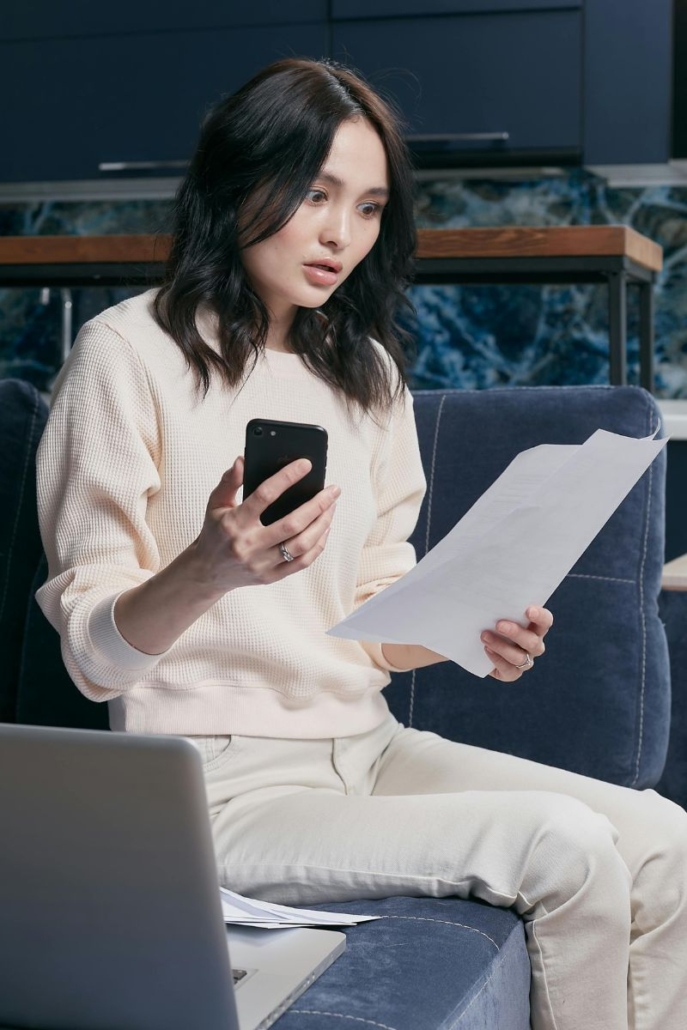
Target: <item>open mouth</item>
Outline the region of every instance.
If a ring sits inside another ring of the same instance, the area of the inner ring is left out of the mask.
[[[307,263],[307,267],[317,268],[337,275],[341,270],[341,264],[336,262],[328,262],[324,261],[322,262],[315,262]]]
[[[313,285],[327,286],[331,286],[335,285],[338,279],[340,269],[334,265],[322,262],[323,263],[304,263],[304,271],[307,278]]]

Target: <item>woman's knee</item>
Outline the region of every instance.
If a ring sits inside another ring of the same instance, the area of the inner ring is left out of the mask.
[[[669,850],[678,853],[683,857],[687,857],[687,812],[679,805],[661,795],[652,788],[636,792],[643,809],[643,822],[646,827],[650,826],[651,834]]]
[[[641,835],[641,846],[637,849],[636,868],[632,869],[634,880],[634,903],[637,921],[642,921],[642,912],[651,913],[651,920],[669,918],[679,910],[687,915],[687,812],[681,807],[652,790],[638,792],[637,832]]]
[[[546,909],[559,906],[572,897],[585,895],[587,905],[600,913],[621,910],[619,918],[624,919],[630,892],[630,874],[615,845],[620,834],[605,815],[596,812],[582,802],[568,796],[541,792],[533,805],[540,811],[534,814],[535,826],[532,834],[529,873],[523,880],[522,893],[523,904],[535,906],[539,903]]]

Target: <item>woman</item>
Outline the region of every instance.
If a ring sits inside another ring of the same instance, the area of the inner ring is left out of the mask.
[[[62,636],[65,664],[85,696],[109,703],[112,728],[187,735],[202,754],[220,878],[239,892],[302,904],[398,894],[461,895],[515,908],[524,918],[532,967],[532,1023],[535,1030],[680,1029],[687,1024],[687,975],[677,958],[687,933],[687,816],[652,791],[637,792],[403,727],[389,713],[382,692],[391,672],[444,660],[422,646],[364,643],[329,637],[324,631],[413,566],[409,539],[425,488],[396,318],[414,246],[410,174],[399,133],[389,108],[352,72],[324,62],[286,60],[271,66],[211,112],[177,202],[173,250],[164,287],[110,308],[83,328],[55,388],[52,411],[38,454],[39,507],[50,578],[37,594],[41,607]],[[242,501],[244,426],[255,416],[323,424],[329,432],[329,486],[289,516],[263,527],[260,512],[307,471],[308,462],[293,462]],[[533,606],[520,624],[505,621],[482,637],[497,679],[514,682],[541,656],[552,615]]]

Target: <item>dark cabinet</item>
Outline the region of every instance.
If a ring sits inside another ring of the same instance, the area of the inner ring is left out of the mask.
[[[98,165],[103,162],[184,160],[190,158],[204,112],[212,101],[236,89],[267,63],[292,53],[320,57],[328,44],[325,24],[310,25],[258,26],[189,33],[164,33],[98,37],[87,40],[69,39],[18,42],[6,48],[5,60],[0,63],[0,139],[0,181],[31,181],[99,178]]]
[[[98,178],[101,163],[188,160],[205,110],[221,94],[231,92],[264,65],[283,56],[333,56],[356,67],[399,103],[412,136],[460,138],[412,144],[433,168],[453,164],[563,163],[610,164],[667,161],[670,156],[672,0],[288,0],[253,0],[248,5],[231,0],[120,0],[114,5],[81,0],[58,3],[53,0],[0,1],[0,182]]]
[[[95,36],[102,35],[222,28],[241,25],[269,24],[273,25],[323,21],[327,18],[328,0],[277,0],[251,0],[250,4],[238,3],[234,0],[147,0],[117,0],[116,4],[94,0],[2,0],[0,16],[0,40],[40,39]]]
[[[583,0],[332,0],[332,19],[391,17],[399,17],[415,15],[458,14],[472,13],[485,14],[497,12],[520,12],[524,11],[581,8]]]
[[[671,129],[673,42],[673,0],[622,0],[621,11],[617,0],[586,0],[585,20],[584,73],[585,86],[584,157],[586,164],[666,163],[671,157]]]
[[[456,134],[479,137],[464,141],[467,149],[503,150],[580,148],[581,142],[581,20],[579,10],[512,14],[505,16],[448,17],[343,22],[333,26],[334,56],[346,56],[380,89],[389,91],[397,99],[410,123],[409,132],[415,135]],[[508,139],[492,143],[478,138],[485,134],[506,134]]]

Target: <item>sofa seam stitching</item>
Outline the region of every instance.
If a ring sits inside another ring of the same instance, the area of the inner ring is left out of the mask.
[[[391,1027],[387,1024],[382,1023],[357,1016],[330,1011],[322,1010],[307,1010],[291,1008],[288,1011],[295,1014],[320,1015],[328,1016],[356,1021],[377,1027],[382,1028],[382,1030],[396,1030],[396,1028]]]
[[[476,932],[484,937],[492,943],[498,952],[501,950],[496,941],[483,931],[477,928],[461,922],[435,918],[431,917],[423,917],[396,915],[384,915],[379,918],[386,919],[400,919],[418,921],[427,921],[465,928],[471,931]]]
[[[653,462],[649,466],[649,481],[647,489],[647,502],[645,510],[645,526],[643,548],[639,573],[640,612],[642,652],[641,677],[639,711],[639,732],[635,765],[635,772],[630,786],[634,787],[639,779],[641,757],[643,742],[646,675],[646,621],[644,587],[644,576],[647,550],[650,519],[652,486],[653,480]]]
[[[604,581],[607,582],[616,582],[634,585],[637,583],[636,579],[615,577],[602,576],[589,574],[579,574],[569,573],[567,578],[580,578]]]
[[[430,481],[428,495],[428,501],[427,524],[425,539],[425,555],[429,548],[429,544],[434,485],[439,431],[443,408],[445,401],[445,394],[443,394],[439,406],[435,427],[430,474]]]
[[[437,449],[440,424],[444,405],[447,393],[443,392],[441,398],[437,414],[434,435],[429,487],[428,492],[427,525],[425,539],[425,555],[428,551],[429,545],[433,495]],[[411,678],[411,682],[409,712],[409,727],[413,726],[414,705],[415,697],[416,676],[417,670],[413,668]]]

